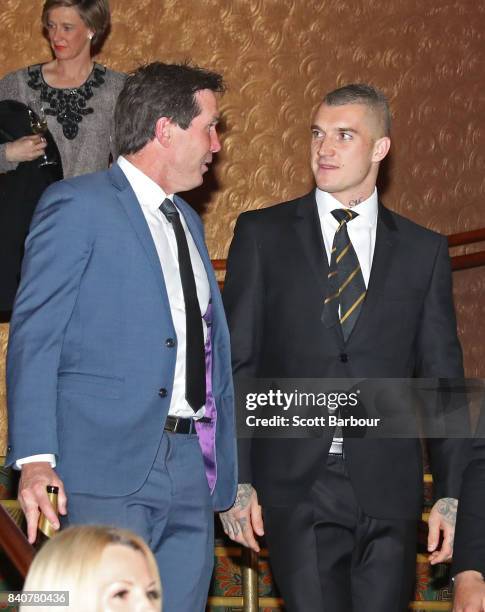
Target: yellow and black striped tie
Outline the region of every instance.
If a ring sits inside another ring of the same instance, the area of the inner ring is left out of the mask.
[[[347,231],[347,223],[359,215],[350,209],[337,209],[332,211],[332,214],[339,223],[333,242],[327,288],[327,295],[325,299],[322,319],[327,328],[340,323],[345,341],[347,340],[358,318],[366,293],[366,289],[360,265]]]

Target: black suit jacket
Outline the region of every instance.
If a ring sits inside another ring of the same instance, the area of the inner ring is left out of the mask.
[[[462,356],[456,332],[447,241],[444,237],[419,226],[380,205],[373,263],[367,295],[358,320],[346,344],[339,326],[327,329],[321,319],[328,267],[314,193],[270,208],[242,214],[238,220],[228,259],[224,301],[230,328],[235,378],[358,378],[463,377]],[[422,463],[419,439],[376,440],[348,438],[345,442],[346,460],[351,480],[360,505],[368,515],[380,518],[415,518],[422,509]],[[240,482],[253,482],[264,504],[287,504],[307,493],[326,458],[333,432],[327,429],[322,438],[240,440]],[[429,446],[437,497],[457,497],[462,471],[462,441],[435,438]]]
[[[480,571],[485,577],[485,414],[483,405],[479,422],[477,437],[472,444],[469,463],[465,471],[459,501],[455,537],[452,570],[452,575],[467,570]]]

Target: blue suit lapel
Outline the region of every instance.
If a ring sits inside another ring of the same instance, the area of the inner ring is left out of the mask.
[[[148,226],[138,201],[126,177],[118,165],[114,164],[108,171],[112,182],[117,191],[117,196],[144,250],[157,283],[160,289],[164,307],[169,314],[170,307],[162,270],[157,252]],[[200,222],[196,214],[186,202],[178,196],[174,196],[174,202],[182,213],[202,260],[208,278],[213,306],[214,323],[220,320],[223,309],[220,292],[205,243],[203,233],[200,227]],[[213,331],[215,333],[218,326],[216,325]]]
[[[116,195],[129,219],[131,225],[138,238],[150,264],[156,282],[159,287],[166,312],[170,313],[170,307],[166,287],[160,262],[150,231],[140,205],[126,177],[119,167],[115,164],[110,168],[109,173],[113,184],[118,191]]]

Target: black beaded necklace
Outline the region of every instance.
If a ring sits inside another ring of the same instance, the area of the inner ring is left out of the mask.
[[[46,115],[55,116],[62,126],[63,134],[67,139],[72,140],[78,135],[79,125],[84,116],[94,113],[94,109],[87,106],[87,101],[94,95],[93,88],[99,88],[105,81],[104,76],[107,70],[104,66],[94,63],[92,71],[88,78],[80,87],[59,89],[49,86],[44,80],[41,69],[42,65],[28,66],[29,79],[26,85],[39,92],[41,101],[46,103],[45,110]]]

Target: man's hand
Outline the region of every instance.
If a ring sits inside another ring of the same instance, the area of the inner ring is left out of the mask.
[[[47,144],[46,139],[39,135],[28,135],[20,138],[12,142],[7,142],[5,153],[7,162],[18,162],[31,161],[39,157],[43,154]]]
[[[256,490],[249,484],[239,484],[235,503],[228,511],[220,513],[221,520],[225,533],[233,540],[240,543],[256,552],[260,552],[260,548],[254,534],[262,536],[264,531],[261,507],[258,503]]]
[[[441,498],[433,506],[430,513],[428,523],[428,552],[430,552],[429,561],[431,565],[450,560],[452,556],[456,517],[458,504],[458,500],[453,498]],[[441,549],[437,549],[440,539],[440,531],[443,537]]]
[[[36,541],[37,527],[41,510],[48,520],[56,530],[61,526],[53,508],[48,499],[46,488],[49,485],[59,487],[58,504],[59,513],[63,515],[67,514],[67,500],[62,482],[48,462],[32,462],[23,465],[19,485],[18,499],[27,521],[27,527],[28,541],[32,544]]]
[[[485,612],[485,582],[481,573],[474,571],[465,571],[458,574],[455,578],[454,587],[453,612]]]

